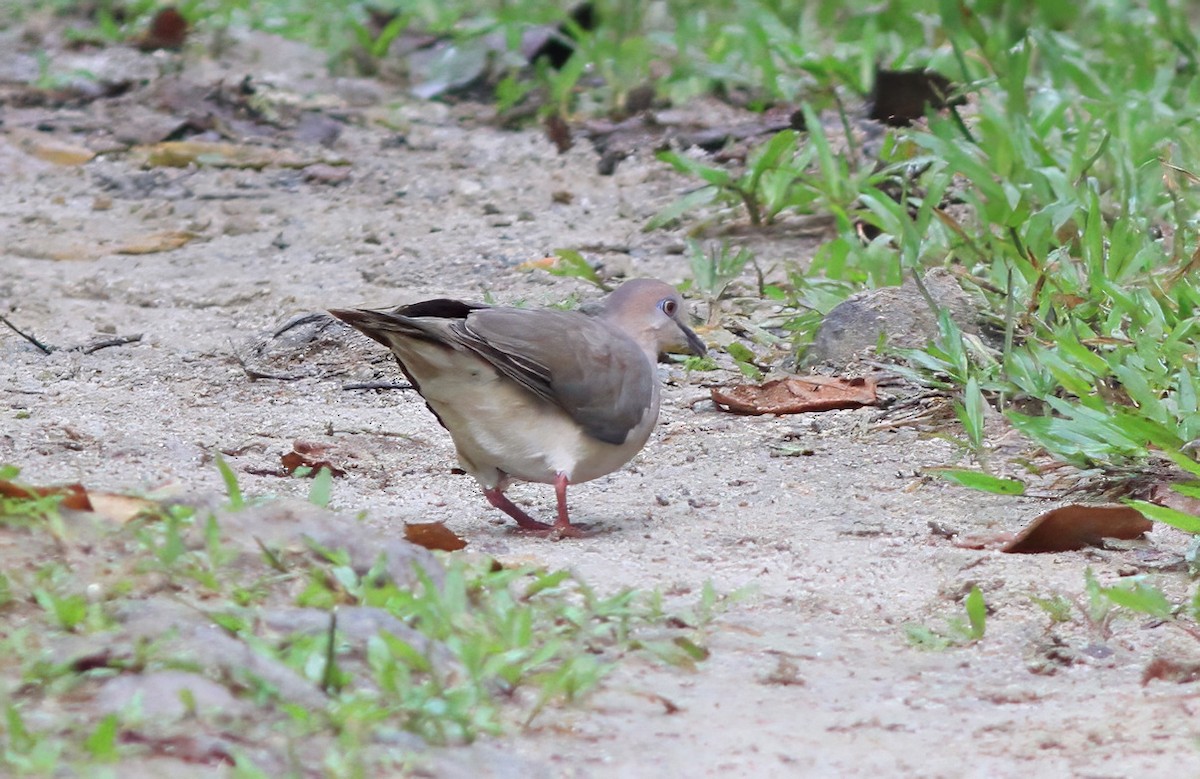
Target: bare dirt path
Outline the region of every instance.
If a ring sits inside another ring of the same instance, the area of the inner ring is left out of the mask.
[[[481,553],[573,569],[600,588],[634,586],[694,595],[710,580],[722,593],[746,588],[712,628],[710,657],[694,674],[641,662],[623,664],[596,695],[578,707],[548,712],[530,729],[492,745],[519,758],[525,776],[988,776],[1185,776],[1200,773],[1196,695],[1189,686],[1139,680],[1149,659],[1160,654],[1195,655],[1195,645],[1167,627],[1125,618],[1105,637],[1079,619],[1054,627],[1028,595],[1081,594],[1087,565],[1102,582],[1153,570],[1146,562],[1183,546],[1179,536],[1161,530],[1126,550],[1016,556],[960,549],[930,530],[930,522],[967,532],[1015,530],[1050,504],[1030,498],[985,497],[918,477],[917,469],[954,460],[955,445],[908,430],[874,431],[871,410],[777,419],[732,417],[712,409],[699,382],[672,367],[659,431],[630,468],[573,490],[574,517],[598,529],[593,537],[557,543],[515,535],[466,478],[451,476],[452,447],[418,399],[405,392],[345,391],[349,379],[399,378],[374,345],[348,331],[304,344],[293,331],[256,353],[265,336],[293,317],[334,306],[395,304],[442,295],[544,304],[591,293],[583,284],[517,269],[557,247],[577,248],[615,273],[681,281],[687,274],[680,234],[641,232],[645,219],[673,200],[686,183],[643,153],[601,177],[594,153],[582,144],[561,157],[539,131],[500,131],[479,120],[485,109],[418,103],[379,83],[329,80],[317,71],[318,54],[258,36],[239,43],[228,62],[192,62],[183,72],[197,82],[235,81],[248,73],[339,118],[340,136],[327,148],[294,142],[296,150],[344,158],[346,181],[293,169],[140,168],[138,155],[122,150],[70,167],[33,157],[28,138],[97,145],[100,108],[7,108],[0,131],[0,312],[48,344],[67,347],[140,332],[140,342],[86,353],[61,349],[47,356],[8,330],[0,330],[0,461],[19,464],[30,482],[78,481],[119,492],[163,487],[201,496],[223,490],[211,454],[224,449],[248,493],[303,496],[308,484],[267,475],[295,440],[334,443],[354,454],[354,466],[333,490],[336,509],[369,511],[369,523],[399,531],[404,521],[445,520]],[[972,646],[931,653],[908,645],[903,624],[941,625],[975,583],[992,608],[985,639]],[[195,236],[179,249],[143,254],[115,254],[121,244],[179,230]],[[549,489],[518,486],[512,496],[540,516],[553,510]],[[462,775],[504,775],[513,766],[468,764]],[[812,450],[810,456],[773,457],[783,440]],[[249,380],[238,358],[254,368],[295,380]],[[803,259],[804,244],[792,240],[775,255]]]

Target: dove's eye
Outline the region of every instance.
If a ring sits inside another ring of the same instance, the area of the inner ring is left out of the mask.
[[[658,307],[668,316],[673,318],[677,311],[677,304],[675,300],[669,298],[661,301]]]

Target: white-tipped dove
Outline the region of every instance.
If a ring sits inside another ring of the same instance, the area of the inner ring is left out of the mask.
[[[333,310],[329,313],[391,349],[403,371],[454,440],[461,467],[478,480],[490,504],[510,515],[522,529],[580,535],[568,518],[566,486],[604,476],[625,464],[645,445],[658,417],[661,394],[655,366],[661,351],[685,346],[703,356],[706,346],[684,322],[683,300],[673,287],[659,280],[639,279],[622,284],[589,313],[482,306],[449,299],[428,300],[385,313],[366,310]],[[558,518],[552,526],[534,519],[502,494],[512,480],[555,484]]]

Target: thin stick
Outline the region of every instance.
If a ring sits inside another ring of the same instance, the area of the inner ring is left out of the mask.
[[[80,351],[84,354],[91,354],[102,349],[134,343],[140,342],[143,336],[141,333],[129,336],[122,336],[98,342],[85,346],[74,347],[74,350]]]
[[[261,380],[294,381],[300,380],[308,377],[291,375],[273,374],[262,372],[248,366],[244,359],[234,350],[232,356],[248,378],[252,381]]]
[[[409,383],[399,383],[374,381],[372,382],[364,382],[346,383],[341,386],[342,390],[409,390],[414,389],[413,385]]]
[[[0,321],[17,334],[29,342],[45,354],[51,354],[54,348],[45,345],[33,336],[22,331],[4,316],[0,315]]]
[[[317,312],[299,316],[286,323],[278,329],[272,334],[272,338],[277,338],[289,330],[296,327],[324,320],[326,320],[327,324],[333,321],[329,315],[322,312]]]

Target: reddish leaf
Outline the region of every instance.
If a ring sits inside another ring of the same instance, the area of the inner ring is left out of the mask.
[[[62,495],[63,499],[59,505],[63,508],[82,511],[91,511],[92,507],[86,489],[79,483],[54,487],[33,487],[8,481],[0,480],[0,496],[21,499],[32,499],[54,495]]]
[[[182,14],[176,9],[172,7],[167,7],[162,9],[154,16],[146,33],[135,41],[138,48],[147,51],[162,49],[178,50],[184,45],[188,31],[188,23]]]
[[[985,538],[962,539],[957,545],[967,548],[995,548],[1007,553],[1033,553],[1070,551],[1097,545],[1104,538],[1133,539],[1152,529],[1152,523],[1131,507],[1120,505],[1094,505],[1072,504],[1048,511],[1035,518],[1018,535],[1000,534]]]
[[[876,386],[874,379],[860,377],[848,379],[835,377],[809,376],[775,380],[759,385],[740,385],[722,388],[713,388],[711,392],[714,403],[722,410],[749,415],[784,414],[856,408],[877,403]]]
[[[570,127],[559,114],[555,113],[546,117],[544,124],[547,137],[555,146],[560,155],[571,149],[574,143]]]
[[[1183,495],[1172,488],[1172,482],[1156,482],[1149,490],[1146,500],[1179,511],[1200,516],[1200,498]]]
[[[281,456],[282,464],[288,474],[294,474],[296,470],[302,467],[309,467],[312,471],[306,475],[314,477],[321,468],[328,468],[333,476],[338,477],[345,475],[345,470],[334,466],[327,458],[330,448],[322,445],[297,440],[293,442],[293,450]]]
[[[1157,657],[1144,669],[1141,682],[1143,686],[1156,679],[1182,684],[1200,681],[1200,662],[1163,657]]]
[[[436,522],[430,523],[405,523],[405,538],[410,542],[431,550],[454,551],[464,548],[468,543],[441,523]]]

